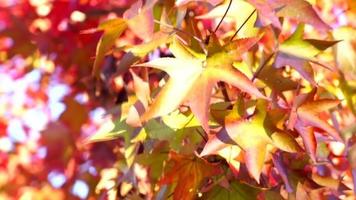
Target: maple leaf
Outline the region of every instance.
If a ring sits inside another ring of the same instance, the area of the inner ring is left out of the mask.
[[[243,98],[238,98],[235,104],[233,105],[232,106],[230,102],[219,102],[211,105],[210,112],[212,116],[215,121],[222,125],[224,125],[225,121],[232,121],[237,120],[244,116],[245,103]],[[232,109],[228,109],[232,107]]]
[[[236,121],[230,122],[226,122],[224,128],[215,136],[210,139],[205,146],[202,152],[202,155],[210,154],[210,153],[223,148],[228,144],[238,145],[245,153],[245,162],[248,170],[251,176],[258,182],[267,152],[267,144],[272,144],[272,141],[268,134],[263,125],[266,112],[263,111],[264,107],[263,109],[256,112],[259,112],[249,120],[244,119]],[[259,103],[261,107],[263,103]]]
[[[117,18],[108,20],[100,24],[96,30],[97,31],[104,31],[104,32],[97,45],[96,56],[92,73],[96,78],[99,78],[100,72],[100,67],[103,61],[105,56],[110,49],[114,46],[116,39],[127,29],[125,28],[130,28],[138,37],[145,41],[149,41],[153,36],[153,19],[152,8],[156,1],[156,0],[149,1],[142,7],[142,0],[139,0],[129,9],[124,13],[124,18]]]
[[[267,152],[267,144],[272,142],[268,136],[265,130],[258,121],[254,120],[250,122],[244,120],[233,123],[226,124],[225,130],[224,128],[223,131],[219,132],[216,138],[220,138],[229,137],[234,141],[236,145],[240,146],[245,152],[244,157],[245,162],[248,170],[251,176],[258,182],[262,168],[264,164],[265,159]],[[212,141],[207,143],[207,148],[211,145],[217,145],[213,143],[216,143],[219,139],[212,138]],[[226,145],[223,141],[221,144],[225,146]]]
[[[150,178],[152,178],[155,183],[158,181],[161,176],[163,172],[164,166],[165,161],[168,160],[168,154],[162,152],[167,152],[169,151],[169,147],[167,143],[163,142],[162,142],[155,145],[152,150],[150,148],[150,151],[144,152],[141,154],[137,155],[136,160],[136,162],[143,165],[148,167],[149,169]]]
[[[330,134],[334,139],[342,141],[337,131],[330,125],[325,121],[320,119],[317,114],[324,111],[326,111],[337,106],[340,102],[339,100],[329,99],[322,99],[320,100],[316,100],[311,102],[307,102],[303,103],[299,108],[298,106],[297,112],[298,118],[302,120],[305,123],[324,130]]]
[[[188,200],[193,199],[196,195],[200,185],[204,178],[210,177],[219,173],[220,173],[220,168],[217,168],[217,166],[213,165],[198,157],[194,156],[184,155],[178,154],[174,152],[170,152],[169,156],[169,160],[166,167],[172,167],[166,171],[162,177],[159,182],[160,185],[167,184],[177,183],[174,190],[173,199],[176,200]]]
[[[298,132],[302,138],[307,152],[310,156],[313,161],[317,161],[315,156],[316,152],[316,145],[317,143],[314,134],[314,127],[325,131],[337,141],[343,141],[336,129],[325,121],[319,118],[319,114],[328,110],[338,105],[340,102],[339,100],[329,99],[313,100],[313,97],[316,91],[317,90],[313,90],[309,93],[305,94],[301,94],[296,97],[294,101],[288,123],[288,128],[291,129],[294,127]]]
[[[142,0],[137,0],[128,10],[127,9],[123,15],[123,16],[127,21],[128,26],[133,32],[136,36],[145,41],[149,41],[153,35],[154,23],[153,11],[152,11],[154,4],[159,0],[154,0],[146,1],[146,3],[144,6]]]
[[[318,115],[320,113],[328,110],[338,105],[340,102],[339,100],[331,99],[320,99],[322,100],[317,100],[309,102],[305,102],[297,108],[297,115],[298,119],[296,120],[300,120],[303,124],[307,124],[321,129],[325,131],[330,134],[333,138],[337,140],[342,141],[339,134],[338,133],[334,128],[325,121],[319,118]]]
[[[301,23],[306,23],[311,25],[321,30],[326,31],[331,29],[318,15],[309,2],[304,0],[268,0],[265,2],[275,9],[277,17],[284,17],[294,19]]]
[[[104,32],[97,45],[96,54],[96,56],[92,73],[96,78],[99,78],[100,72],[100,67],[103,61],[106,54],[115,43],[115,40],[124,32],[127,27],[127,23],[125,19],[119,18],[115,18],[117,19],[112,19],[104,22],[99,25],[97,29],[99,31],[104,31]]]
[[[234,164],[234,159],[237,157],[235,153],[230,152],[225,148],[230,148],[231,145],[238,145],[238,147],[244,151],[244,159],[248,170],[252,177],[259,183],[259,178],[265,159],[267,152],[267,145],[270,144],[289,152],[295,152],[300,151],[300,148],[296,142],[285,133],[275,128],[268,112],[266,112],[266,102],[262,100],[257,103],[256,114],[249,120],[245,119],[235,120],[233,121],[229,120],[225,122],[225,127],[218,133],[210,138],[209,139],[200,155],[201,156],[212,154],[218,154],[225,158],[232,166],[232,170],[239,165]]]
[[[132,166],[134,162],[138,148],[138,143],[141,142],[137,138],[141,137],[136,134],[138,129],[133,128],[127,124],[125,119],[119,119],[114,122],[110,120],[103,124],[96,133],[89,137],[86,141],[88,143],[99,142],[113,140],[119,138],[123,138],[125,143],[124,146],[125,150],[124,152],[124,156],[126,160],[126,163],[128,167]]]
[[[275,68],[280,68],[287,65],[292,66],[297,71],[308,81],[315,86],[316,86],[314,79],[314,73],[312,68],[309,62],[317,63],[318,64],[324,66],[318,62],[315,58],[320,52],[335,44],[340,41],[327,41],[311,39],[303,39],[304,25],[299,25],[295,32],[286,40],[280,45],[274,64]]]
[[[167,114],[178,108],[178,106],[184,102],[187,102],[192,111],[199,120],[206,132],[209,132],[208,119],[208,115],[211,95],[214,86],[219,80],[230,84],[250,94],[260,98],[266,98],[253,84],[245,75],[233,67],[232,64],[236,56],[242,54],[240,50],[249,48],[242,48],[247,44],[251,48],[250,40],[257,42],[256,38],[252,38],[234,41],[242,47],[234,51],[226,52],[218,43],[209,47],[208,55],[194,55],[194,51],[190,49],[175,39],[176,45],[180,47],[174,47],[173,53],[177,58],[160,58],[146,63],[135,65],[139,67],[153,67],[164,71],[168,73],[170,78],[158,95],[148,110],[141,118],[144,122],[152,118],[162,116]]]
[[[231,138],[227,137],[226,138],[224,134],[217,134],[213,136],[209,138],[209,139],[205,145],[203,150],[200,154],[200,156],[213,155],[219,155],[225,159],[233,173],[234,173],[237,177],[240,166],[240,161],[237,159],[241,152],[241,148],[238,146],[236,144]]]
[[[105,123],[103,123],[95,133],[86,139],[86,143],[89,143],[107,141],[122,138],[124,142],[124,152],[123,152],[127,166],[129,167],[133,165],[137,154],[140,143],[144,141],[146,138],[145,132],[141,130],[144,128],[140,127],[136,128],[127,123],[127,119],[129,111],[135,99],[129,97],[128,102],[122,103],[119,109],[120,111],[120,116],[116,119],[107,119]],[[112,114],[118,114],[117,111],[112,111]],[[166,127],[162,127],[163,129]]]
[[[274,68],[272,65],[268,64],[264,66],[257,76],[257,78],[264,82],[264,83],[279,95],[283,97],[282,92],[295,89],[298,87],[298,83],[282,75],[282,71],[279,69]]]
[[[133,46],[127,46],[122,48],[117,49],[121,51],[123,48],[125,52],[125,53],[123,57],[120,60],[117,67],[117,72],[118,74],[122,74],[126,72],[130,66],[138,61],[157,48],[161,45],[165,44],[170,42],[172,38],[170,34],[166,33],[159,31],[161,32],[155,32],[152,37],[152,40],[149,41],[142,44],[137,45]],[[117,50],[116,48],[115,50],[114,48],[114,52]]]
[[[331,29],[318,15],[310,3],[304,0],[248,0],[248,2],[252,4],[257,10],[259,15],[257,22],[261,22],[262,26],[266,26],[270,24],[279,29],[283,28],[278,18],[283,17],[292,19],[296,20],[301,23],[306,23],[312,25],[317,28],[324,31]]]
[[[132,131],[134,130],[132,127],[128,126],[124,119],[120,119],[122,120],[113,121],[109,120],[101,125],[99,129],[92,135],[88,138],[87,137],[87,142],[89,143],[96,142],[107,141],[119,138],[119,137],[123,137],[127,140],[129,140],[129,136]]]
[[[260,21],[263,26],[268,26],[266,25],[271,24],[276,27],[280,29],[282,28],[279,20],[273,7],[264,0],[249,0],[248,2],[252,4],[258,11],[258,20],[256,21]]]
[[[230,183],[228,188],[223,187],[219,185],[216,186],[206,193],[204,193],[202,199],[217,200],[235,199],[248,200],[256,200],[260,191],[259,189],[250,186],[246,184],[235,181]]]

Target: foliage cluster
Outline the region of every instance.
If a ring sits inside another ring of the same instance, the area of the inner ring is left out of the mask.
[[[14,83],[27,77],[34,71],[41,76],[33,85],[25,86],[26,98],[20,103],[13,94],[4,94],[5,109],[0,110],[4,117],[0,117],[1,143],[11,145],[0,149],[0,176],[6,181],[0,181],[0,197],[44,199],[50,197],[60,199],[70,198],[117,199],[294,199],[354,199],[356,180],[355,108],[356,74],[356,32],[355,28],[356,6],[354,0],[145,0],[98,1],[92,0],[70,1],[6,1],[0,8],[0,72]],[[61,84],[70,88],[61,100],[64,109],[55,118],[50,107],[53,84]],[[28,110],[48,110],[44,126],[39,128],[25,120]],[[21,126],[27,136],[25,141],[16,141],[9,134],[11,121],[23,118]],[[84,196],[74,189],[79,180],[84,181],[88,190]],[[56,174],[65,180],[59,185],[47,180]],[[105,114],[99,118],[94,116],[100,110]]]

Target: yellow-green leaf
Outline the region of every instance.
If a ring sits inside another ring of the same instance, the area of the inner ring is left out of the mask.
[[[115,43],[115,41],[124,31],[127,27],[127,25],[126,20],[125,20],[121,18],[116,18],[104,22],[96,29],[100,31],[104,31],[104,32],[97,45],[96,54],[96,56],[92,73],[95,77],[99,78],[100,72],[100,66],[102,65],[104,58],[106,54],[112,47]]]

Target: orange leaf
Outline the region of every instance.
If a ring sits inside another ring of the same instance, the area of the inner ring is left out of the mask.
[[[339,141],[343,141],[342,140],[338,132],[329,124],[325,121],[319,118],[318,115],[321,112],[326,111],[338,105],[340,102],[339,100],[327,99],[321,99],[323,100],[318,100],[310,102],[307,102],[301,105],[297,110],[297,114],[298,116],[301,120],[309,125],[319,128],[327,132],[335,139]]]
[[[176,182],[177,184],[174,190],[173,199],[176,200],[186,200],[195,199],[196,194],[203,179],[220,173],[220,169],[204,160],[193,155],[191,156],[178,154],[174,152],[170,152],[168,166],[172,166],[164,175],[159,182],[160,185],[167,184],[171,184]]]

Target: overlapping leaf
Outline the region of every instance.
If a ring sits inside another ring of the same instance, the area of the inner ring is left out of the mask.
[[[125,19],[119,18],[115,18],[117,19],[113,19],[106,21],[99,25],[100,26],[96,29],[99,31],[104,31],[104,32],[97,45],[96,53],[96,57],[94,63],[93,71],[92,74],[99,78],[100,72],[100,65],[101,67],[103,61],[106,54],[111,48],[114,44],[116,39],[124,32],[127,27],[127,23]]]
[[[215,40],[215,44],[210,48],[215,53],[208,52],[207,56],[201,54],[200,58],[194,55],[194,51],[181,44],[173,52],[176,58],[162,58],[151,61],[147,63],[136,65],[137,66],[153,67],[164,71],[168,73],[170,78],[158,95],[146,113],[142,116],[142,120],[146,121],[152,118],[162,116],[169,113],[178,108],[178,106],[184,102],[188,103],[192,111],[199,120],[206,131],[209,132],[208,121],[208,115],[210,102],[210,98],[213,88],[218,81],[222,81],[230,84],[250,94],[260,98],[265,98],[260,92],[246,76],[232,66],[232,62],[236,59],[235,56],[244,52],[237,51],[226,52]],[[252,40],[256,41],[256,39],[252,38],[250,39],[234,41],[242,46],[246,45],[253,46],[247,41]],[[216,51],[217,48],[221,51]]]
[[[335,139],[341,141],[342,141],[338,132],[330,125],[325,121],[320,119],[318,116],[319,113],[326,111],[337,106],[340,102],[339,100],[329,99],[322,99],[320,100],[316,100],[311,102],[307,102],[303,103],[299,108],[298,106],[297,112],[298,118],[307,124],[324,130],[328,133]]]
[[[259,194],[260,190],[256,188],[254,188],[245,184],[237,182],[233,182],[231,183],[230,183],[228,188],[223,187],[218,185],[219,186],[215,186],[212,190],[208,192],[203,195],[203,199],[216,200],[236,199],[243,200],[255,200]]]
[[[280,95],[285,91],[296,89],[298,87],[298,83],[282,75],[282,71],[274,68],[272,65],[267,64],[260,72],[257,77],[261,80],[269,87]]]
[[[316,82],[314,80],[314,72],[309,62],[310,61],[315,63],[319,63],[315,58],[320,52],[337,43],[339,41],[326,41],[310,39],[303,39],[304,29],[304,25],[300,25],[292,35],[280,45],[278,54],[277,54],[274,65],[277,69],[287,65],[291,66],[297,71],[308,81],[312,84],[316,86]]]
[[[295,152],[300,151],[300,148],[294,139],[286,133],[282,131],[278,131],[272,121],[273,121],[272,117],[266,112],[266,102],[260,101],[257,105],[257,113],[249,120],[242,119],[238,120],[225,122],[225,128],[216,135],[209,139],[200,155],[202,156],[212,154],[217,154],[222,156],[231,164],[231,159],[235,159],[237,155],[228,151],[228,148],[233,145],[236,145],[244,151],[244,156],[246,165],[249,172],[254,179],[259,183],[259,178],[267,153],[267,145],[270,144],[289,152]],[[225,155],[236,155],[233,157],[228,157]]]
[[[276,13],[278,17],[283,17],[290,18],[296,20],[301,23],[306,23],[312,25],[316,28],[321,30],[324,31],[330,30],[330,26],[325,23],[318,15],[309,2],[305,0],[267,0],[266,3],[267,3],[277,11]]]
[[[144,5],[142,5],[142,0],[139,0],[129,9],[124,13],[124,18],[117,18],[108,20],[102,23],[98,26],[97,31],[105,31],[97,44],[96,55],[92,74],[99,78],[100,72],[100,66],[101,66],[105,56],[108,52],[114,45],[116,40],[126,29],[126,28],[130,28],[136,35],[146,42],[151,40],[153,36],[153,17],[152,10],[156,0],[149,1]],[[149,45],[144,46],[150,49]],[[139,51],[137,54],[142,55]],[[142,51],[145,52],[145,49]]]
[[[250,121],[246,120],[242,120],[231,122],[226,124],[224,129],[208,141],[203,150],[202,155],[210,154],[225,147],[227,145],[237,145],[244,150],[245,154],[245,159],[246,165],[252,177],[258,182],[262,168],[264,164],[265,159],[267,152],[267,144],[271,144],[272,142],[267,132],[264,128],[263,123],[266,112],[262,110],[259,110],[259,114],[253,117]]]
[[[299,133],[302,138],[307,152],[310,156],[313,161],[317,161],[315,156],[316,152],[316,140],[314,134],[314,128],[318,128],[325,131],[327,133],[334,139],[338,141],[343,141],[340,135],[336,129],[327,122],[319,118],[319,114],[337,106],[341,102],[338,100],[330,99],[312,100],[316,90],[306,94],[301,94],[296,97],[293,105],[288,124],[288,128],[295,128]]]
[[[173,195],[173,200],[188,200],[193,199],[197,194],[200,185],[203,179],[210,177],[219,173],[220,171],[218,167],[208,163],[200,158],[193,156],[186,155],[182,155],[172,152],[171,151],[168,166],[172,168],[167,169],[163,176],[159,182],[159,185],[176,183]]]

